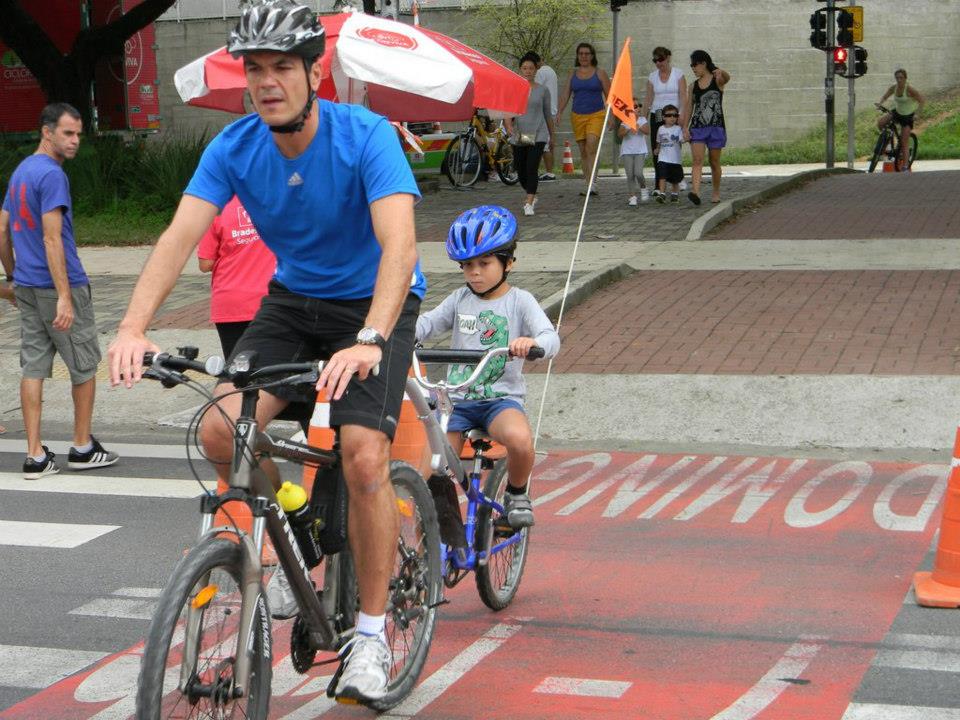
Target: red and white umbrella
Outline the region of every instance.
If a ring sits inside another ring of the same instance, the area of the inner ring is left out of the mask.
[[[373,110],[395,121],[457,121],[469,119],[475,108],[484,108],[497,115],[519,115],[525,112],[529,88],[526,80],[488,57],[454,39],[431,30],[361,13],[321,16],[327,38],[326,49],[322,61],[325,75],[317,94],[326,99],[365,104]],[[233,60],[223,47],[178,69],[173,80],[184,103],[243,114],[246,83],[241,60]]]

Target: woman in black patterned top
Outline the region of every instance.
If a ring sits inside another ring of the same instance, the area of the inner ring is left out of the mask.
[[[720,161],[722,149],[726,144],[726,134],[722,102],[724,89],[730,78],[730,74],[715,65],[708,53],[702,50],[695,50],[690,57],[690,65],[696,77],[690,88],[690,113],[684,137],[691,143],[692,159],[692,187],[688,197],[694,204],[699,205],[701,201],[699,195],[705,153],[708,149],[712,176],[712,203],[720,201],[720,183],[722,171]]]

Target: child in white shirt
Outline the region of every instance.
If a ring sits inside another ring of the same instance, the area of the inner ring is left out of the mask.
[[[657,131],[657,146],[654,152],[657,157],[657,173],[660,179],[655,196],[658,203],[662,204],[666,202],[665,190],[667,181],[671,184],[671,194],[670,198],[672,203],[679,203],[679,184],[683,179],[683,170],[681,156],[681,147],[683,140],[683,130],[678,124],[679,111],[675,105],[668,105],[663,108],[662,116],[664,123]]]
[[[645,202],[650,198],[647,190],[643,173],[645,162],[648,152],[647,140],[645,135],[649,135],[650,129],[649,125],[641,110],[641,103],[634,101],[634,115],[637,125],[637,130],[633,131],[626,125],[621,123],[618,129],[618,135],[622,140],[621,145],[620,156],[626,175],[629,197],[628,202],[629,206],[637,206],[637,187],[640,191],[640,199]]]

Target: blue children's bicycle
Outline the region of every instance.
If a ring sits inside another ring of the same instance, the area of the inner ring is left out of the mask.
[[[517,530],[507,524],[503,503],[508,478],[505,458],[495,459],[487,455],[493,446],[491,440],[478,428],[465,433],[471,443],[473,452],[465,466],[446,438],[447,423],[453,408],[450,393],[475,383],[493,359],[510,354],[508,349],[474,350],[420,349],[415,353],[413,365],[417,384],[430,392],[429,399],[419,392],[411,392],[412,381],[408,382],[408,394],[426,431],[431,454],[431,476],[428,482],[437,510],[442,545],[441,562],[445,587],[452,588],[471,571],[475,571],[477,588],[482,601],[493,610],[500,610],[508,606],[517,592],[525,564],[529,539],[529,527]],[[452,384],[444,380],[433,382],[423,376],[420,362],[477,364],[470,376],[460,383]],[[466,523],[462,518],[457,486],[465,493],[467,502]],[[531,348],[528,359],[543,358],[543,348]]]

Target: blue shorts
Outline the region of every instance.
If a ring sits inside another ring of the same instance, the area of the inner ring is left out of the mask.
[[[515,400],[508,398],[498,398],[490,400],[459,401],[455,405],[448,423],[448,431],[462,432],[477,428],[487,432],[490,424],[498,414],[507,409],[515,409],[525,412],[523,406]]]
[[[727,138],[724,128],[719,126],[706,126],[708,127],[690,128],[690,143],[697,143],[706,144],[709,149],[720,149],[725,147]]]

